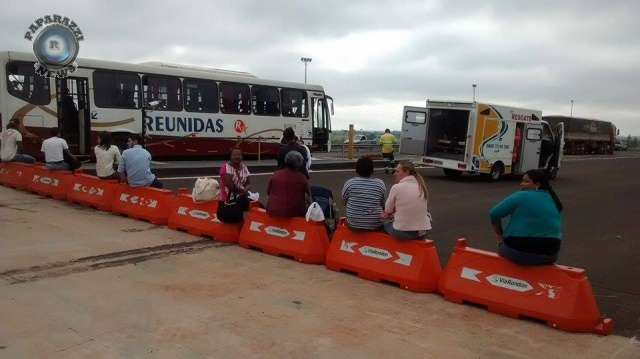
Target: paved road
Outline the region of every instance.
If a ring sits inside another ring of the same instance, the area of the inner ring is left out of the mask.
[[[614,333],[627,336],[640,336],[640,257],[638,225],[640,218],[638,207],[640,199],[640,152],[630,152],[608,156],[567,157],[559,176],[552,184],[565,206],[564,223],[564,239],[559,263],[587,269],[601,312],[614,318]],[[483,182],[476,176],[466,175],[456,180],[446,179],[441,170],[427,168],[419,170],[426,180],[430,194],[430,209],[435,220],[431,237],[435,240],[441,263],[445,264],[454,248],[455,239],[467,237],[471,246],[487,250],[495,250],[495,240],[490,227],[487,214],[492,205],[519,188],[519,178],[512,178],[496,183]],[[328,187],[339,198],[343,183],[355,173],[349,170],[312,172],[312,184]],[[266,186],[269,178],[268,174],[252,176],[252,189],[261,192],[262,200],[266,204]],[[193,188],[194,179],[165,179],[165,186],[172,189],[183,187]],[[377,170],[376,175],[384,180],[388,189],[393,183],[392,176]],[[340,210],[344,215],[344,207],[340,204]]]

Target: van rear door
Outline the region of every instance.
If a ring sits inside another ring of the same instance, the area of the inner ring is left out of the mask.
[[[523,173],[532,169],[538,169],[542,140],[542,123],[527,123],[524,131],[521,161],[519,172]]]
[[[428,121],[428,109],[425,108],[405,106],[403,110],[403,116],[401,140],[400,149],[400,153],[411,155],[424,155],[425,153],[427,135]]]

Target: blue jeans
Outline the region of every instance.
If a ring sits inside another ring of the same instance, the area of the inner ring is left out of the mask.
[[[64,162],[59,162],[61,163],[46,163],[45,165],[47,169],[52,170],[63,170],[70,171],[70,167],[68,163]]]
[[[515,263],[523,265],[550,265],[556,262],[558,258],[559,252],[553,255],[541,254],[528,253],[517,250],[512,248],[508,246],[503,242],[501,242],[498,247],[498,251],[499,255]]]
[[[35,158],[31,156],[23,154],[16,154],[12,160],[8,162],[18,162],[22,163],[31,164],[35,163]]]
[[[387,221],[383,221],[383,228],[385,232],[397,239],[402,240],[420,239],[424,239],[428,231],[424,230],[425,231],[400,231],[393,228],[393,220]]]

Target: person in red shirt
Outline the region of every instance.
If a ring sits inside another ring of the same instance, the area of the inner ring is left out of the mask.
[[[268,200],[266,210],[269,215],[281,217],[305,217],[307,209],[306,200],[308,195],[310,198],[310,190],[307,177],[298,170],[305,163],[302,155],[296,151],[292,151],[287,153],[284,159],[286,168],[276,171],[269,181],[267,190]]]

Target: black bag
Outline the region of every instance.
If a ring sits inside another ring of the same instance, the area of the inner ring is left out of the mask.
[[[217,217],[221,222],[226,223],[240,223],[243,219],[243,210],[242,206],[240,202],[235,194],[230,194],[226,201],[218,201]]]

